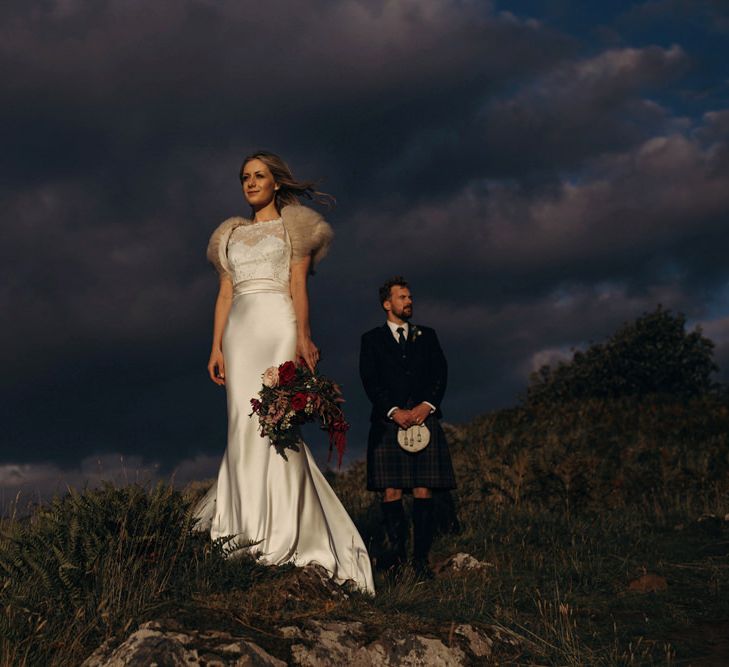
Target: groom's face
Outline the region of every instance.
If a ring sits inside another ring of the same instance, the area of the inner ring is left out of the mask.
[[[413,307],[413,301],[410,291],[407,287],[395,286],[390,289],[390,298],[383,304],[388,312],[399,320],[407,321],[412,317]]]

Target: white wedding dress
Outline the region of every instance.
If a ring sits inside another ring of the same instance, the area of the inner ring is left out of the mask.
[[[296,321],[289,289],[291,244],[282,221],[278,219],[236,227],[227,245],[227,256],[233,275],[234,297],[223,338],[228,414],[228,443],[216,482],[197,506],[195,512],[200,530],[209,530],[212,539],[232,535],[243,541],[253,541],[262,562],[273,565],[292,563],[299,566],[314,563],[322,565],[338,583],[353,579],[359,589],[374,594],[371,564],[363,541],[351,519],[317,466],[307,446],[302,441],[299,451],[286,450],[286,460],[258,431],[258,417],[251,415],[250,399],[257,396],[262,384],[262,374],[267,368],[295,358],[296,344]]]

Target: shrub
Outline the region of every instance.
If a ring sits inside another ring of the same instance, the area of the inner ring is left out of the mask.
[[[661,496],[699,495],[716,485],[725,489],[729,480],[729,404],[719,396],[707,395],[680,401],[659,397],[572,400],[559,405],[539,404],[498,411],[478,418],[466,426],[452,427],[449,431],[463,517],[475,513],[485,500],[491,504],[537,505],[543,508],[599,511],[607,505],[622,506]]]
[[[584,352],[576,350],[570,362],[559,362],[554,367],[547,365],[531,375],[526,398],[528,403],[557,403],[574,399],[634,397],[661,394],[682,398],[699,396],[717,388],[711,376],[718,369],[713,359],[713,342],[702,335],[700,328],[688,333],[685,329],[685,316],[664,309],[659,305],[655,310],[622,327],[604,343],[591,344]]]

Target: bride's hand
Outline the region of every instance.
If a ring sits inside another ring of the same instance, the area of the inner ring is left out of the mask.
[[[211,380],[218,385],[225,385],[225,367],[224,358],[221,350],[212,350],[207,367]]]
[[[319,350],[310,337],[305,337],[297,339],[297,357],[302,358],[312,373],[313,373],[320,358],[320,354]]]

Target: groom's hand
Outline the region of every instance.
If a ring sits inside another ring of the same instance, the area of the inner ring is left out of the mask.
[[[392,413],[391,418],[400,428],[407,429],[413,424],[411,412],[412,411],[398,408]]]
[[[413,425],[414,424],[422,424],[425,420],[431,413],[431,408],[427,403],[422,403],[410,410]]]

